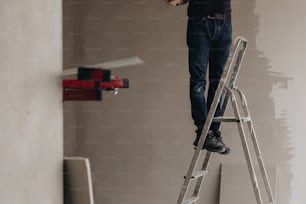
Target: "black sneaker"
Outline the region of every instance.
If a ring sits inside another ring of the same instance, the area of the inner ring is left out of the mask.
[[[215,138],[220,142],[218,143],[221,143],[224,147],[225,148],[223,152],[218,152],[221,154],[229,154],[231,150],[230,149],[230,148],[225,145],[223,141],[221,136],[221,132],[218,130],[219,131],[215,131],[214,134]]]
[[[221,135],[219,131],[214,134],[214,132],[213,131],[209,131],[205,141],[202,149],[206,149],[208,151],[221,153],[219,154],[226,154],[230,153],[230,148],[229,148],[223,143]],[[196,148],[200,137],[198,134],[193,144]]]

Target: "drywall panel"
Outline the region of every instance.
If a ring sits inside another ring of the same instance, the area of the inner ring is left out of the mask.
[[[94,204],[94,198],[92,180],[91,170],[90,166],[90,162],[88,158],[74,157],[64,157],[64,191],[65,193],[64,198],[64,202],[68,204]]]
[[[235,204],[240,203],[257,204],[257,203],[247,165],[241,164],[222,164],[221,171],[220,197],[219,204]],[[266,168],[274,198],[276,198],[277,180],[277,168],[270,166]],[[257,172],[257,179],[259,186],[259,190],[260,190],[263,203],[269,203],[268,200],[266,191],[259,173],[259,171],[255,171]]]

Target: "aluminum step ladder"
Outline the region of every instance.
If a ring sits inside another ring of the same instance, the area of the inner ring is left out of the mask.
[[[250,114],[245,96],[243,93],[235,84],[241,65],[242,60],[245,54],[247,47],[247,41],[244,37],[238,36],[235,40],[232,47],[231,52],[226,64],[213,100],[205,123],[196,149],[187,173],[176,204],[196,204],[200,198],[199,196],[203,182],[208,172],[208,167],[212,154],[212,152],[202,150],[206,136],[212,122],[232,122],[236,123],[239,131],[246,160],[255,195],[257,204],[263,204],[263,203],[253,163],[250,153],[246,137],[243,123],[247,124],[251,139],[257,159],[260,171],[268,198],[270,204],[275,204],[263,159],[258,143],[253,124]],[[230,99],[235,117],[214,117],[215,113],[219,100],[222,114],[223,116]],[[199,169],[198,164],[202,152],[206,152],[203,163]],[[194,186],[193,193],[191,195],[187,195],[191,189],[189,189],[192,181],[196,182]],[[240,106],[237,104],[236,95],[238,95],[240,99]],[[241,107],[243,114],[240,113],[239,107]]]

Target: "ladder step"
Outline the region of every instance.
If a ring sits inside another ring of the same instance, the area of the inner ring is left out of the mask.
[[[193,176],[190,178],[193,180],[198,178],[203,177],[207,174],[207,171],[201,170],[196,172],[195,172]]]
[[[192,204],[196,202],[198,199],[199,201],[199,197],[197,197],[193,196],[193,197],[186,198],[183,202],[183,204]]]
[[[207,171],[201,170],[196,172],[192,175],[191,180],[194,180],[204,176],[207,174]],[[183,177],[186,178],[186,176]]]
[[[247,122],[251,120],[251,118],[249,117],[242,117],[239,119],[238,119],[234,117],[214,117],[213,122]]]

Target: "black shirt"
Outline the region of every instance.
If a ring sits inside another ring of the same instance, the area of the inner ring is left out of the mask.
[[[205,16],[209,14],[230,14],[231,12],[231,0],[189,0],[188,12],[188,16]]]

